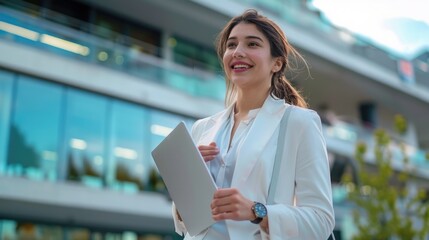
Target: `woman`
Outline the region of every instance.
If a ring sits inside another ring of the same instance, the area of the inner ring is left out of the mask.
[[[290,68],[289,55],[302,58],[288,42],[283,32],[275,23],[253,10],[248,10],[240,16],[233,18],[225,27],[218,37],[217,50],[225,73],[227,85],[227,109],[213,116],[197,121],[192,128],[192,135],[218,187],[211,204],[213,219],[218,222],[193,238],[187,234],[185,239],[244,239],[327,239],[334,228],[334,216],[331,198],[331,191],[329,171],[325,142],[322,135],[320,119],[314,111],[306,109],[307,105],[303,99],[284,77],[285,71]],[[271,179],[279,134],[279,124],[284,111],[294,105],[289,117],[284,146],[287,150],[282,160],[273,204],[267,205],[267,197]],[[174,207],[173,211],[176,230],[179,234],[186,233],[186,229]]]

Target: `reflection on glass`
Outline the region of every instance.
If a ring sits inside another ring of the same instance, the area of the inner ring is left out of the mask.
[[[165,137],[170,134],[170,133],[173,129],[173,128],[160,125],[156,124],[152,124],[151,127],[151,133],[157,135],[164,137]]]
[[[138,233],[130,231],[126,231],[110,232],[106,229],[99,229],[95,231],[91,229],[83,227],[67,227],[59,225],[53,225],[39,224],[35,222],[25,222],[6,219],[0,219],[0,239],[5,240],[22,240],[26,239],[31,240],[83,240],[134,240],[160,240],[165,239],[178,240],[183,238],[173,232],[169,233],[157,233],[149,231],[145,233]]]
[[[191,74],[185,74],[182,72],[175,71],[171,70],[167,70],[164,72],[165,76],[164,80],[166,85],[170,86],[173,88],[178,89],[184,92],[186,92],[192,95],[196,95],[197,86],[199,81],[196,77]]]
[[[66,239],[69,240],[91,240],[91,231],[90,233],[89,229],[83,228],[67,228],[65,232],[66,232]]]
[[[205,96],[219,100],[224,100],[224,98],[226,91],[226,86],[225,81],[222,75],[213,75],[213,76],[209,78],[199,82],[197,86],[196,94],[194,95],[203,97]]]
[[[81,181],[86,185],[100,187],[103,185],[104,170],[106,165],[105,158],[107,108],[108,102],[106,98],[92,94],[76,90],[68,90],[66,97],[67,107],[65,121],[65,136],[67,165],[66,178],[70,180]]]
[[[11,106],[12,92],[13,78],[13,74],[5,71],[0,70],[0,174],[4,172],[6,159],[7,148],[9,132],[10,112]]]
[[[8,240],[8,239],[12,240],[17,239],[62,239],[62,231],[60,227],[53,226],[39,225],[29,222],[23,222],[7,220],[0,220],[0,239]]]
[[[151,111],[150,126],[151,133],[150,142],[150,148],[153,149],[161,142],[170,131],[176,127],[179,122],[188,120],[185,117],[176,115],[170,113],[158,111],[157,110],[153,110]],[[152,162],[152,167],[154,163]]]
[[[8,148],[7,168],[7,172],[12,175],[21,175],[36,179],[43,179],[56,180],[58,159],[57,154],[58,150],[60,115],[62,88],[56,85],[45,82],[38,81],[27,77],[19,77],[17,85],[17,90],[14,104],[12,120],[9,135],[10,140]]]
[[[147,112],[142,107],[128,103],[118,101],[112,102],[112,130],[111,141],[112,145],[109,147],[111,151],[112,164],[109,168],[109,184],[115,188],[134,192],[139,190],[143,190],[148,174],[148,170],[144,161],[147,157],[148,150],[144,148],[145,144],[145,138],[148,134],[147,125]]]
[[[150,132],[151,130],[150,137],[150,149],[152,150],[169,134],[171,130],[175,128],[180,121],[187,121],[186,117],[176,115],[169,113],[154,110],[151,111]],[[150,156],[151,161],[147,164],[150,169],[149,184],[148,184],[150,189],[156,191],[165,192],[165,187],[163,182],[159,175],[158,171],[153,160],[152,156]]]

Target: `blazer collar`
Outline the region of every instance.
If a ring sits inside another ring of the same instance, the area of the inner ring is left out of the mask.
[[[232,181],[231,186],[235,187],[244,184],[259,158],[260,155],[268,142],[274,133],[279,123],[288,104],[285,103],[283,99],[275,99],[269,95],[262,106],[253,122],[248,134],[243,143],[238,151],[234,175]],[[198,144],[208,144],[213,141],[214,141],[219,130],[228,118],[233,110],[234,104],[231,105],[231,106],[209,118],[208,124],[199,141]],[[211,162],[207,162],[208,167]]]
[[[222,125],[224,124],[230,115],[234,108],[234,104],[233,104],[229,106],[229,107],[222,111],[212,116],[208,119],[208,123],[206,128],[197,144],[206,144],[206,145],[215,140],[217,134]]]

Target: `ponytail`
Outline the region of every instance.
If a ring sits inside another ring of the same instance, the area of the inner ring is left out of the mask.
[[[273,75],[270,90],[270,96],[275,97],[280,99],[284,99],[286,103],[297,106],[305,108],[308,108],[308,104],[300,94],[291,84],[281,72],[281,70]]]

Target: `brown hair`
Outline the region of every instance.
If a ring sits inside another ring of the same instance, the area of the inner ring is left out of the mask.
[[[302,56],[290,45],[285,35],[279,26],[271,20],[266,17],[259,14],[256,10],[251,9],[245,11],[242,15],[232,18],[220,33],[217,39],[217,53],[223,68],[224,68],[222,60],[224,54],[226,50],[226,42],[233,28],[240,23],[246,23],[253,24],[266,36],[270,43],[271,56],[280,58],[283,64],[281,69],[277,72],[273,74],[271,81],[271,86],[269,91],[271,96],[276,97],[280,99],[284,99],[286,103],[306,108],[308,105],[304,99],[296,89],[291,84],[286,78],[285,71],[291,69],[290,63],[288,59],[290,53],[295,59],[299,59],[306,63]],[[227,85],[227,90],[225,102],[228,105],[235,101],[236,93],[235,85],[228,79],[226,79]]]

